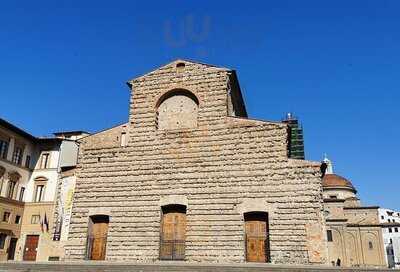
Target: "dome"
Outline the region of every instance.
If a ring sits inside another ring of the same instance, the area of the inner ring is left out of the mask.
[[[322,180],[322,185],[324,189],[333,188],[339,188],[348,189],[356,193],[356,190],[350,181],[338,175],[334,174],[325,174]]]

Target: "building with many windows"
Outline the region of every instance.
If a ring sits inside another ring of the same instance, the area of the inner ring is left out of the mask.
[[[393,268],[400,268],[400,213],[393,210],[381,208],[378,210],[379,214],[379,220],[383,227],[382,231],[383,235],[384,246],[386,259],[387,259],[388,267]]]
[[[45,260],[62,258],[64,254],[63,248],[54,236],[54,228],[55,210],[58,194],[61,184],[61,176],[64,170],[75,167],[78,147],[76,141],[60,137],[42,138],[37,138],[8,122],[0,118],[0,251],[0,260]]]

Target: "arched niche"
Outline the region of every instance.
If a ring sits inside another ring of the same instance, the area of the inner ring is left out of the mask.
[[[156,125],[158,129],[163,130],[172,130],[185,129],[196,128],[197,124],[199,105],[199,101],[197,97],[191,92],[187,90],[183,89],[175,89],[168,92],[161,96],[156,105]]]

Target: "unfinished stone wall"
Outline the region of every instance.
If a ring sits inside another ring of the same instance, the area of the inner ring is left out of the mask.
[[[115,138],[120,132],[117,128],[105,131],[101,137],[95,135],[87,138],[81,143],[77,180],[67,253],[68,259],[84,259],[88,220],[88,216],[95,213],[109,214],[110,218],[106,259],[113,260],[153,261],[159,258],[160,220],[162,202],[187,205],[186,261],[226,262],[245,262],[244,221],[243,213],[251,211],[268,211],[270,238],[271,262],[276,263],[324,263],[326,259],[325,229],[322,214],[321,180],[318,163],[287,159],[287,129],[286,124],[253,120],[229,116],[227,107],[230,70],[186,61],[184,69],[177,69],[174,62],[132,81],[132,91],[129,124],[129,141],[125,147],[99,139]],[[167,92],[176,89],[189,90],[199,101],[197,124],[195,128],[171,130],[157,128],[156,115],[158,102]]]

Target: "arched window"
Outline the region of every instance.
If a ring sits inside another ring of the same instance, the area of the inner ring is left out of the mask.
[[[161,223],[160,244],[160,260],[184,260],[185,256],[186,223],[186,206],[182,205],[168,205],[162,207],[162,219]]]
[[[268,214],[265,212],[249,212],[244,214],[245,226],[246,257],[246,262],[270,262],[269,237],[269,233]]]
[[[373,248],[373,242],[371,241],[368,242],[369,248],[371,251]]]
[[[197,122],[199,102],[194,94],[186,90],[179,89],[169,92],[161,97],[157,106],[157,118],[156,122],[158,129],[163,130],[188,129],[197,127]]]

